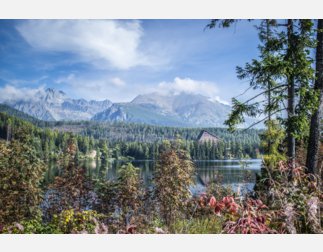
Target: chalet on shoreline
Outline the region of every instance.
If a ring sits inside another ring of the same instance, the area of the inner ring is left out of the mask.
[[[217,137],[217,136],[205,130],[202,130],[199,135],[197,139],[198,143],[212,142],[213,144],[217,144],[221,139]]]

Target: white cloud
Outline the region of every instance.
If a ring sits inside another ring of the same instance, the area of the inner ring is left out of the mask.
[[[76,96],[81,98],[99,100],[108,99],[114,102],[127,102],[131,100],[136,96],[142,94],[147,94],[155,92],[167,95],[168,94],[178,94],[182,92],[202,95],[208,97],[210,101],[217,101],[225,104],[229,104],[228,102],[220,98],[218,89],[215,83],[212,82],[195,80],[190,78],[185,78],[175,77],[173,81],[169,82],[161,82],[157,84],[144,84],[136,83],[128,84],[123,80],[118,77],[101,76],[97,76],[94,78],[82,76],[76,76],[75,74],[71,74],[64,77],[57,79],[55,83],[66,85],[65,87],[70,87],[72,91]]]
[[[117,77],[113,77],[115,78],[111,78],[110,80],[112,84],[118,87],[122,87],[126,85],[126,83],[121,79]]]
[[[116,76],[114,77],[101,75],[94,78],[90,76],[84,76],[71,73],[71,74],[57,78],[54,82],[55,84],[54,89],[61,89],[66,92],[68,96],[76,98],[83,98],[89,100],[103,100],[108,99],[114,102],[129,102],[138,95],[143,94],[148,94],[153,92],[157,92],[163,94],[178,94],[182,92],[202,95],[208,97],[212,101],[218,101],[225,104],[229,104],[228,102],[221,99],[216,84],[212,82],[195,80],[190,78],[184,78],[176,77],[172,82],[161,82],[158,84],[152,84],[128,83]],[[36,88],[16,87],[10,83],[0,89],[0,102],[3,102],[13,100],[32,100],[37,99],[38,95],[44,94],[46,88],[45,84]]]
[[[5,86],[0,88],[0,102],[7,102],[19,100],[27,101],[30,100],[34,100],[37,96],[37,94],[46,92],[45,91],[45,87],[41,86],[37,88],[28,88],[24,87],[16,88],[15,86],[9,85],[5,85]]]
[[[115,102],[124,101],[129,101],[128,95],[125,99],[125,95],[128,91],[127,85],[125,81],[118,77],[111,77],[103,75],[94,78],[87,76],[83,76],[72,73],[66,76],[60,77],[54,83],[64,85],[65,89],[70,89],[75,96],[81,98],[96,100],[102,100],[107,99],[111,100]]]
[[[221,100],[218,93],[219,93],[218,88],[217,88],[215,83],[211,82],[205,81],[194,80],[190,78],[181,78],[177,77],[171,82],[163,82],[159,83],[156,91],[159,92],[168,93],[172,93],[177,94],[182,92],[195,94],[199,94],[210,98],[211,101],[218,101],[222,103],[229,104],[227,101]]]
[[[135,66],[146,65],[153,65],[149,56],[139,50],[139,46],[143,35],[143,30],[139,21],[94,20],[28,20],[19,24],[16,28],[23,38],[33,47],[38,50],[72,53],[80,61],[93,64],[101,68],[114,67],[118,69],[127,69]]]
[[[55,80],[55,83],[60,84],[69,84],[73,83],[76,77],[75,74],[71,73],[73,74],[66,75],[68,76],[59,77],[59,78]]]

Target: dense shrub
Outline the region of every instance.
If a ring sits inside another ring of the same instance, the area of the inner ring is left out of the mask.
[[[295,166],[288,162],[280,161],[276,167],[272,168],[265,166],[266,172],[257,182],[256,191],[258,196],[271,210],[276,212],[276,225],[282,232],[291,233],[317,233],[321,232],[319,210],[319,203],[322,198],[322,193],[319,188],[320,178],[315,176],[316,175],[306,173],[306,167],[297,165]]]
[[[140,214],[140,211],[143,205],[143,191],[139,175],[139,169],[135,167],[130,163],[123,166],[118,170],[118,176],[116,184],[117,193],[116,196],[116,200],[119,212],[119,218],[121,222],[120,224],[125,227],[125,232],[133,233],[137,225],[135,223],[139,223],[138,218]]]
[[[39,216],[33,219],[28,220],[24,220],[20,222],[16,222],[12,224],[2,228],[1,233],[20,234],[46,234],[50,233],[59,234],[101,234],[108,233],[108,228],[103,222],[104,216],[94,211],[76,211],[71,209],[62,211],[59,215],[54,215],[52,221],[48,223],[44,223]]]
[[[170,150],[166,150],[159,156],[154,179],[156,203],[160,215],[167,225],[170,225],[175,219],[183,214],[186,208],[188,200],[191,196],[189,189],[189,186],[193,183],[192,176],[193,178],[194,167],[186,152],[181,150],[171,149]]]
[[[239,233],[242,234],[268,234],[277,233],[276,230],[270,228],[269,223],[270,225],[270,214],[266,210],[269,208],[259,200],[248,199],[243,202],[242,208],[240,206],[240,211],[236,213],[240,216],[234,221],[227,221],[224,226],[223,231],[224,233],[233,234]]]
[[[8,143],[4,142],[0,140],[0,222],[2,225],[9,224],[25,219],[30,219],[39,213],[39,205],[41,201],[42,192],[40,185],[43,179],[43,175],[45,171],[45,165],[39,158],[35,149],[32,144],[33,139],[26,133],[24,127],[20,131],[20,141],[14,140]]]
[[[74,209],[78,211],[86,210],[92,208],[96,201],[96,195],[94,191],[94,186],[92,180],[86,176],[85,171],[82,167],[79,167],[75,161],[77,147],[73,138],[69,138],[64,156],[59,160],[63,167],[61,176],[57,176],[52,184],[49,185],[49,189],[46,194],[42,206],[45,214],[45,218],[48,222],[54,214],[59,214],[62,210]]]
[[[89,210],[87,211],[76,211],[72,209],[62,211],[59,215],[55,215],[52,221],[52,225],[57,228],[60,232],[66,234],[81,233],[85,234],[87,233],[94,234],[99,234],[108,233],[108,228],[101,220],[104,216],[97,213],[97,212]]]

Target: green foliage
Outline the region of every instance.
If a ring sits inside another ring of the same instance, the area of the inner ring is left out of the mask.
[[[56,161],[66,149],[68,139],[74,135],[76,143],[78,159],[88,159],[87,154],[96,149],[100,163],[105,164],[112,159],[125,160],[135,159],[139,160],[150,159],[156,159],[165,146],[165,141],[173,141],[177,139],[182,139],[181,146],[188,151],[193,159],[200,160],[209,159],[240,158],[241,153],[238,149],[230,147],[242,146],[242,156],[256,158],[259,151],[259,130],[246,130],[248,131],[237,130],[234,134],[230,133],[225,129],[217,128],[210,128],[206,129],[211,133],[217,135],[222,141],[216,144],[197,144],[196,140],[199,134],[202,129],[198,128],[194,129],[182,128],[162,127],[136,124],[108,123],[101,124],[84,122],[73,122],[75,123],[64,122],[46,123],[50,125],[54,124],[54,131],[47,128],[38,128],[31,124],[16,118],[0,113],[0,138],[4,139],[13,138],[19,140],[19,134],[16,132],[22,127],[27,127],[34,140],[34,145],[38,154],[45,162]],[[76,131],[77,135],[72,134],[64,131],[66,126],[71,131]]]
[[[250,80],[250,88],[261,90],[258,94],[244,102],[240,102],[235,98],[233,98],[233,108],[226,123],[232,131],[236,126],[244,121],[245,116],[257,117],[259,115],[267,115],[262,121],[271,118],[282,111],[287,100],[294,101],[299,101],[294,108],[288,107],[289,110],[293,110],[294,112],[289,111],[287,119],[282,119],[287,132],[297,139],[303,138],[308,135],[309,127],[308,119],[311,114],[318,106],[318,95],[312,88],[312,82],[314,79],[314,71],[312,66],[313,60],[310,54],[311,49],[316,46],[313,35],[313,22],[310,20],[293,20],[286,25],[280,24],[275,20],[263,20],[257,28],[259,32],[259,37],[261,43],[259,47],[260,53],[259,59],[254,59],[243,68],[237,66],[237,74],[240,79],[246,79]],[[295,93],[284,93],[287,90],[293,89]],[[263,95],[267,98],[263,100],[257,99]],[[286,31],[278,27],[287,26]]]
[[[250,104],[239,102],[236,98],[232,98],[232,110],[229,115],[229,117],[225,122],[225,124],[229,126],[229,130],[233,133],[236,129],[235,126],[241,124],[245,122],[245,118],[244,115],[251,117],[255,117],[261,112],[259,109],[259,103]]]
[[[38,124],[41,125],[41,121],[25,113],[15,109],[11,107],[4,104],[0,104],[0,111],[1,113],[5,113],[11,116],[14,116],[22,119],[26,121],[30,122],[34,124]]]
[[[117,203],[121,210],[124,217],[129,214],[133,214],[133,215],[137,213],[142,204],[141,199],[142,195],[142,191],[141,186],[139,174],[139,169],[135,167],[130,163],[122,166],[118,171],[118,175],[116,187],[118,192],[117,195]]]
[[[97,199],[94,205],[94,210],[98,211],[98,212],[106,214],[110,214],[114,212],[117,206],[117,192],[118,194],[117,187],[117,183],[114,181],[110,181],[103,177],[103,179],[100,179],[96,181],[95,186],[95,192],[97,196]]]
[[[207,24],[206,28],[211,29],[213,29],[217,27],[217,26],[219,27],[226,28],[230,27],[230,26],[238,21],[239,20],[233,19],[221,19],[223,20],[217,19],[212,19],[208,25]]]
[[[72,209],[62,211],[59,215],[54,215],[52,221],[48,223],[43,222],[40,216],[29,220],[23,220],[4,227],[0,233],[21,234],[101,234],[108,233],[108,229],[103,220],[105,216],[96,212],[91,210],[83,211],[76,211]]]
[[[1,232],[2,233],[17,234],[56,234],[61,233],[59,229],[54,225],[51,223],[44,223],[40,215],[37,215],[37,216],[31,219],[27,220],[21,220],[20,222],[16,222],[10,225],[4,226]]]
[[[186,219],[177,219],[169,228],[169,232],[173,234],[220,234],[222,231],[222,226],[223,224],[222,219],[217,216],[212,215],[214,216]]]
[[[276,30],[278,23],[274,20],[263,20],[257,28],[259,32],[260,44],[259,48],[260,54],[259,59],[253,59],[250,63],[246,63],[245,67],[237,67],[237,74],[239,79],[248,79],[250,82],[250,88],[261,90],[258,94],[244,102],[240,102],[235,98],[233,98],[233,109],[227,121],[225,122],[231,130],[235,130],[236,125],[244,122],[244,116],[255,117],[262,115],[267,115],[266,119],[270,119],[272,115],[280,112],[280,105],[283,101],[285,97],[283,93],[287,86],[283,83],[280,83],[284,70],[285,63],[283,55],[276,53],[281,50],[284,45],[280,32]],[[263,95],[267,98],[263,100],[257,99]]]
[[[263,133],[261,136],[262,142],[262,146],[264,150],[267,154],[263,156],[264,165],[270,167],[275,167],[277,166],[279,161],[284,160],[286,160],[286,157],[282,151],[280,151],[282,148],[283,141],[285,137],[285,132],[281,127],[278,121],[274,120],[271,120],[266,122],[266,126],[267,128]]]
[[[81,233],[98,234],[107,233],[108,230],[105,224],[101,221],[104,216],[99,214],[95,211],[90,210],[84,211],[76,211],[72,209],[62,211],[59,215],[55,215],[52,221],[52,225],[61,233],[66,234],[76,234]]]

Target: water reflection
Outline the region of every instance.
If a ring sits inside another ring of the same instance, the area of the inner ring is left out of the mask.
[[[205,185],[214,182],[220,183],[226,186],[230,186],[234,190],[243,194],[252,189],[255,182],[256,174],[260,172],[261,164],[261,159],[253,159],[251,160],[212,160],[194,161],[196,168],[196,185],[192,189],[193,194],[203,191]],[[83,166],[86,168],[88,176],[95,178],[104,178],[111,180],[115,179],[117,176],[117,171],[125,162],[120,161],[110,162],[103,164],[97,161],[89,160],[83,162]],[[136,167],[140,168],[140,175],[145,185],[149,186],[152,180],[155,168],[155,161],[149,160],[142,160],[140,161],[137,160],[130,162]],[[55,164],[51,164],[46,174],[45,180],[49,184],[53,179],[54,177],[60,175],[60,170]]]

